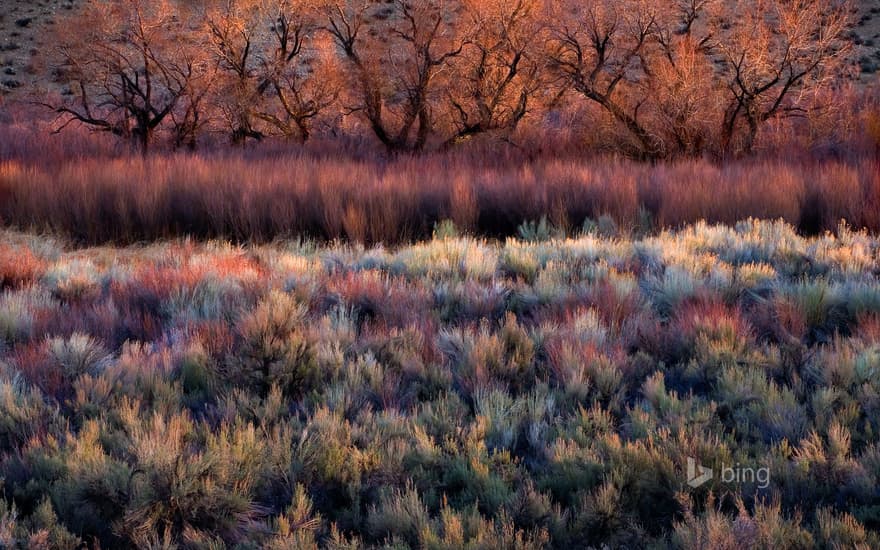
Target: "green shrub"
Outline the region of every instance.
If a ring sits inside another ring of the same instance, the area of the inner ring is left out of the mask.
[[[238,323],[241,344],[236,355],[228,359],[228,374],[230,381],[252,388],[265,395],[271,386],[278,385],[287,395],[301,395],[309,392],[320,379],[314,346],[303,325],[306,310],[289,295],[273,290],[252,312]]]

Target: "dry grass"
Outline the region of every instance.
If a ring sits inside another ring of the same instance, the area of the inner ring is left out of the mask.
[[[142,241],[186,235],[242,241],[266,241],[279,237],[300,235],[323,240],[344,239],[363,242],[402,242],[429,236],[437,222],[452,218],[465,230],[492,236],[513,235],[521,223],[545,217],[556,228],[575,232],[588,219],[605,219],[623,230],[677,227],[700,220],[731,224],[746,218],[782,219],[809,234],[835,229],[842,218],[858,229],[880,230],[880,173],[872,160],[787,162],[780,160],[752,160],[718,165],[700,160],[657,166],[612,159],[587,160],[538,158],[522,160],[511,154],[489,161],[471,154],[441,154],[374,161],[293,152],[274,156],[161,156],[149,158],[84,159],[44,167],[12,161],[0,164],[0,221],[7,226],[61,234],[86,243]]]

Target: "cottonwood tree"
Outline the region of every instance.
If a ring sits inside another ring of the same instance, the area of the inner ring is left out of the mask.
[[[548,52],[552,67],[581,96],[608,113],[631,136],[638,156],[655,159],[679,155],[700,155],[710,146],[719,154],[750,153],[762,124],[774,118],[807,115],[802,99],[833,84],[846,48],[844,34],[850,19],[846,2],[819,0],[757,0],[753,2],[726,2],[722,0],[625,0],[613,3],[602,0],[573,1],[554,3],[549,10],[551,29]]]
[[[716,69],[709,58],[701,52],[698,42],[685,37],[670,47],[667,60],[656,64],[646,81],[645,87],[651,99],[644,109],[649,125],[664,142],[664,150],[668,156],[698,156],[708,149],[716,149],[722,88],[713,73]]]
[[[848,2],[833,0],[760,0],[748,8],[736,2],[725,15],[720,25],[733,25],[724,40],[719,40],[717,48],[724,60],[724,77],[729,93],[728,106],[724,115],[722,139],[727,148],[748,152],[752,150],[760,125],[774,117],[807,116],[802,99],[832,85],[839,76],[849,43],[844,35],[850,24],[851,10]]]
[[[651,118],[650,124],[656,128],[655,133],[664,140],[667,154],[673,156],[698,156],[708,149],[717,149],[719,105],[723,104],[722,92],[724,87],[718,76],[718,68],[712,57],[717,38],[714,23],[723,0],[675,0],[657,10],[655,28],[650,53],[658,58],[646,60],[643,65],[646,75],[642,89],[650,99],[644,110]]]
[[[363,117],[381,143],[392,151],[424,149],[435,128],[435,110],[442,99],[444,88],[457,84],[446,79],[452,60],[461,55],[466,44],[470,41],[461,24],[461,4],[456,0],[391,0],[384,2],[365,0],[331,0],[324,4],[327,29],[343,57],[347,67],[347,79],[352,92],[350,111]]]
[[[339,94],[339,84],[331,51],[333,47],[332,43],[319,33],[318,12],[309,0],[280,0],[272,3],[269,8],[274,20],[270,28],[269,52],[264,61],[264,70],[260,77],[259,91],[268,90],[273,100],[271,104],[274,108],[260,110],[256,115],[285,137],[296,137],[304,142],[311,136],[312,121],[335,102]]]
[[[173,145],[175,149],[185,147],[191,150],[196,150],[199,137],[210,125],[212,121],[212,112],[208,102],[218,75],[217,64],[209,58],[204,58],[199,61],[199,69],[186,83],[185,88],[177,107],[169,114]]]
[[[318,16],[314,3],[307,0],[225,0],[209,10],[208,23],[211,44],[225,75],[218,87],[219,106],[230,129],[233,142],[240,143],[249,138],[262,139],[271,133],[304,141],[310,137],[312,121],[335,101],[338,94],[337,78],[331,63],[331,48],[319,33]]]
[[[158,130],[169,129],[174,145],[194,147],[203,128],[224,126],[234,144],[273,135],[305,142],[324,113],[357,118],[390,151],[420,151],[430,144],[450,145],[480,134],[507,136],[532,112],[553,109],[562,93],[591,107],[592,120],[612,121],[614,134],[623,136],[619,143],[602,136],[611,146],[647,160],[712,153],[720,156],[751,153],[765,125],[785,117],[815,116],[816,107],[841,78],[850,13],[848,4],[840,0],[754,0],[747,3],[722,0],[267,0],[88,0],[62,27],[58,50],[73,92],[69,101],[52,105],[64,127],[75,122],[131,139],[145,153]]]
[[[640,154],[649,157],[663,157],[666,153],[665,143],[639,117],[639,111],[646,100],[631,83],[645,79],[645,67],[657,57],[649,52],[656,28],[657,12],[653,4],[637,0],[625,0],[618,2],[588,0],[564,2],[551,6],[549,14],[550,20],[554,20],[548,54],[553,66],[569,83],[578,94],[599,106],[627,129],[637,142]]]
[[[88,0],[66,25],[66,30],[59,38],[58,50],[74,92],[72,101],[57,105],[50,105],[63,119],[58,131],[75,121],[97,130],[132,139],[143,153],[147,153],[155,131],[166,121],[190,89],[194,78],[202,68],[188,35],[188,23],[174,4],[164,0],[153,1],[127,0],[119,2]]]
[[[180,35],[177,47],[188,49],[186,54],[191,60],[195,70],[186,83],[178,104],[169,114],[172,143],[175,149],[184,147],[195,151],[200,136],[210,128],[214,120],[211,98],[220,73],[219,62],[209,51],[207,42],[204,38],[207,32],[207,25],[203,8],[197,3],[190,4],[185,2],[177,4],[181,10],[181,18],[187,22],[186,31]]]
[[[217,82],[215,103],[229,131],[232,142],[238,144],[250,138],[260,140],[265,136],[255,126],[255,111],[262,95],[255,81],[262,62],[258,54],[260,29],[265,24],[264,15],[258,2],[239,0],[223,0],[209,7],[206,19],[213,53],[218,61],[222,76]]]
[[[486,132],[512,132],[527,114],[538,92],[545,83],[540,46],[543,26],[541,19],[541,0],[468,0],[463,7],[462,24],[468,27],[467,35],[471,38],[463,51],[452,63],[454,77],[447,91],[448,105],[444,106],[452,121],[454,133],[446,140],[446,145]]]

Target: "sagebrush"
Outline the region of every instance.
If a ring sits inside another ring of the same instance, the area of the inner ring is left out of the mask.
[[[870,548],[880,546],[878,415],[880,384],[880,240],[842,224],[835,233],[804,239],[785,223],[751,220],[731,226],[701,224],[654,236],[632,237],[590,225],[587,233],[522,231],[531,240],[494,241],[468,237],[451,223],[440,224],[437,238],[396,248],[317,244],[302,240],[247,246],[179,240],[121,248],[79,248],[57,239],[7,231],[0,238],[0,480],[0,540],[5,547],[278,548],[538,548],[675,546],[685,548]],[[769,483],[726,483],[717,477],[696,489],[686,485],[688,456],[709,467],[739,463],[769,468]]]

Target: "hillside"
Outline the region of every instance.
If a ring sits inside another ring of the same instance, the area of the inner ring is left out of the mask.
[[[25,89],[32,87],[37,90],[50,88],[50,83],[46,81],[44,72],[34,65],[41,52],[51,47],[53,30],[61,16],[75,8],[76,0],[2,0],[0,11],[0,94],[15,98],[23,97]]]
[[[55,26],[64,14],[75,8],[77,0],[0,0],[0,89],[0,94],[10,99],[21,99],[29,88],[39,93],[43,90],[59,90],[64,87],[47,79],[45,68],[36,66],[41,63],[39,54],[52,46],[52,36]],[[873,82],[880,67],[880,0],[858,0],[856,20],[853,36],[857,47],[852,61],[863,69],[862,83]]]

